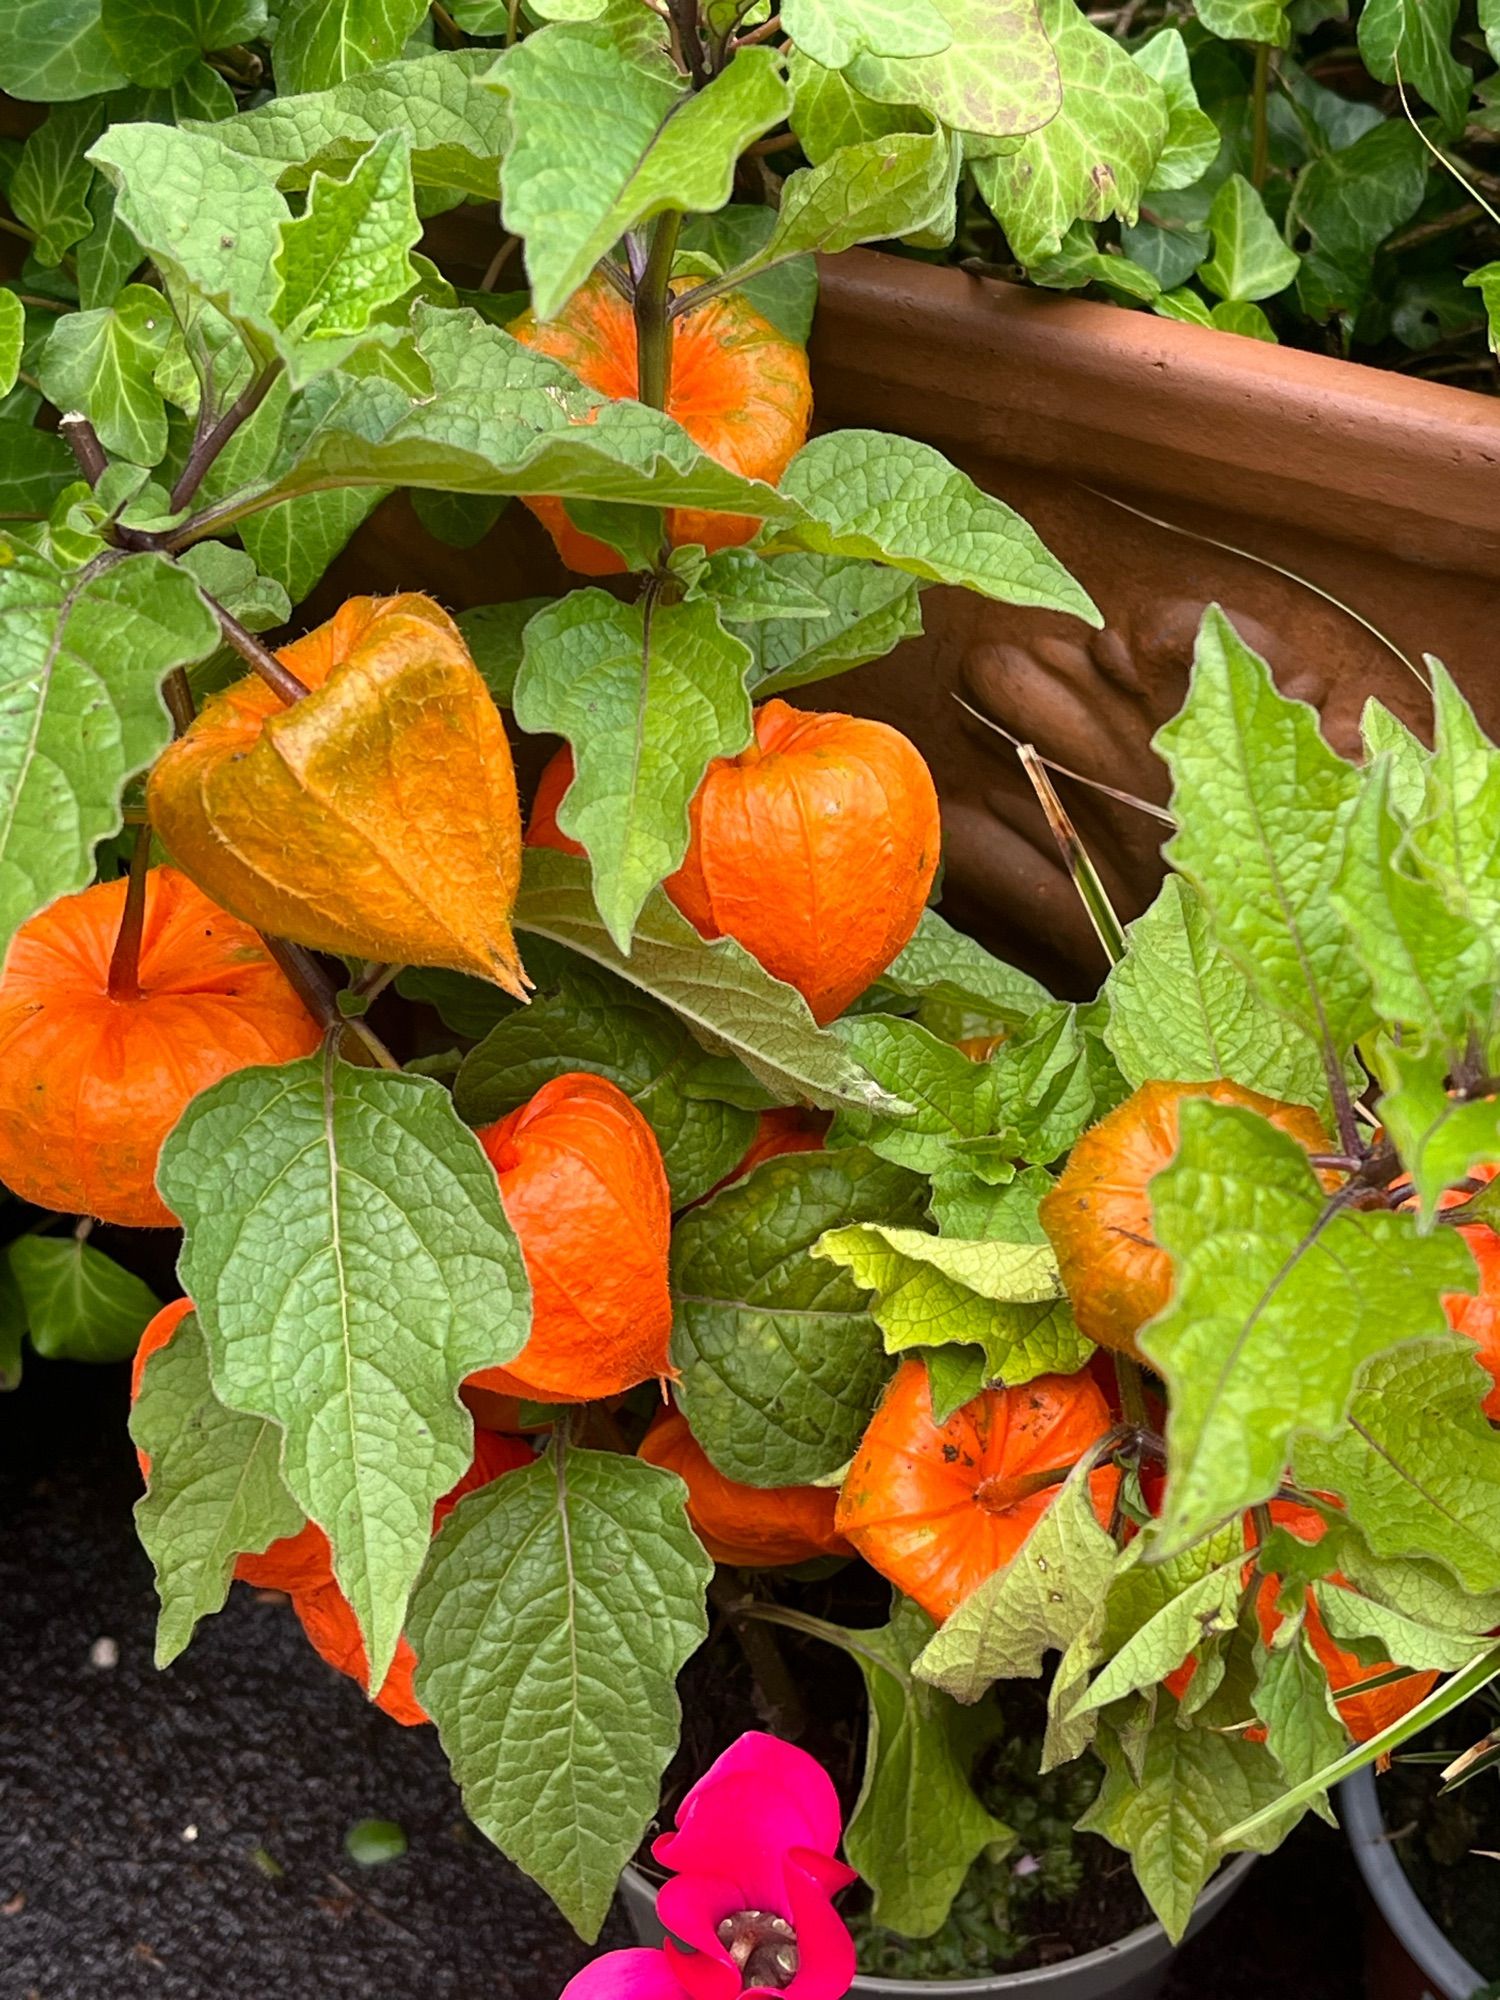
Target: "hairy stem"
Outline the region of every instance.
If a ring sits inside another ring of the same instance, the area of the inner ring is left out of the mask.
[[[195,719],[196,708],[191,686],[185,668],[175,668],[167,675],[162,688],[163,698],[173,722],[174,734],[177,738],[185,735]]]
[[[206,400],[200,407],[200,425],[183,470],[171,491],[169,505],[174,513],[190,504],[208,471],[230,439],[259,408],[282,371],[283,362],[277,357],[264,369],[254,375],[229,408],[215,421],[205,424],[201,418],[207,407]]]
[[[262,943],[306,1008],[330,1038],[351,1037],[366,1050],[375,1066],[396,1072],[400,1066],[383,1043],[363,1021],[346,1019],[338,1005],[337,990],[317,955],[305,947],[261,931]]]
[[[148,820],[138,828],[131,858],[126,898],[108,972],[107,991],[110,998],[119,1001],[132,1001],[140,999],[139,968],[152,835]]]
[[[637,392],[640,402],[665,411],[671,388],[673,333],[670,311],[670,277],[683,216],[676,211],[667,211],[658,218],[653,228],[648,255],[636,289],[633,308],[637,339]]]
[[[222,634],[226,641],[288,706],[308,695],[309,688],[216,600],[207,598],[218,619]]]

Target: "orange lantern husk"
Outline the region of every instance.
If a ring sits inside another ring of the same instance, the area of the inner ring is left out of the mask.
[[[772,1567],[793,1565],[822,1556],[848,1556],[854,1552],[835,1526],[836,1491],[813,1486],[753,1487],[727,1478],[715,1468],[678,1410],[668,1409],[658,1414],[639,1448],[638,1456],[681,1477],[688,1488],[687,1509],[689,1520],[708,1554],[717,1562],[739,1567]]]

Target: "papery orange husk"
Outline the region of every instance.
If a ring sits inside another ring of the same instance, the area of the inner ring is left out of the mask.
[[[453,621],[430,598],[412,595],[351,599],[327,622],[276,656],[312,691],[288,707],[254,674],[210,699],[190,729],[155,764],[148,787],[152,823],[173,856],[209,893],[256,928],[317,949],[392,962],[445,967],[482,977],[523,998],[526,984],[509,924],[520,879],[520,825],[512,761],[501,718]]]
[[[1180,1103],[1188,1097],[1252,1109],[1313,1153],[1329,1152],[1331,1143],[1315,1113],[1308,1107],[1280,1102],[1226,1080],[1196,1082],[1147,1082],[1076,1142],[1063,1173],[1039,1204],[1039,1215],[1054,1248],[1077,1323],[1084,1333],[1102,1345],[1142,1360],[1135,1338],[1139,1328],[1166,1308],[1171,1296],[1173,1275],[1170,1255],[1154,1241],[1149,1183],[1173,1158],[1178,1147]]]
[[[757,312],[740,293],[730,293],[675,321],[667,411],[705,453],[730,470],[775,485],[806,439],[811,413],[811,387],[805,351]],[[614,402],[637,395],[637,339],[632,310],[603,278],[594,276],[576,291],[556,318],[542,323],[528,310],[507,329],[518,341],[562,363],[595,391]],[[616,551],[572,525],[560,497],[537,497],[524,502],[549,531],[563,561],[577,573],[595,576],[625,572],[626,564]],[[671,508],[665,520],[670,544],[702,543],[709,551],[749,541],[761,523],[749,517]]]
[[[713,760],[690,805],[690,843],[682,867],[665,882],[666,894],[705,938],[734,937],[767,971],[800,990],[820,1024],[833,1019],[897,958],[917,928],[936,871],[941,841],[938,800],[926,763],[906,737],[883,723],[841,714],[803,711],[773,699],[755,710],[755,742],[736,757]],[[527,831],[528,844],[581,852],[556,825],[556,810],[572,778],[572,756],[564,747],[543,772]]]
[[[836,1490],[811,1486],[753,1487],[729,1479],[715,1468],[678,1410],[668,1408],[655,1418],[637,1453],[642,1459],[679,1475],[688,1487],[687,1517],[707,1552],[717,1562],[740,1567],[791,1566],[820,1556],[853,1554],[852,1549],[835,1527]]]
[[[498,1174],[502,1204],[519,1241],[532,1291],[532,1325],[527,1344],[509,1366],[486,1369],[468,1378],[468,1386],[534,1401],[579,1402],[622,1392],[642,1382],[671,1375],[668,1351],[672,1315],[668,1281],[670,1194],[659,1148],[651,1127],[629,1098],[607,1079],[588,1073],[568,1073],[542,1086],[526,1104],[477,1135]]]
[[[940,1623],[985,1579],[1011,1560],[1060,1490],[1061,1481],[1009,1500],[1006,1483],[1072,1466],[1112,1428],[1106,1400],[1087,1370],[1071,1376],[1044,1376],[1014,1388],[988,1388],[940,1424],[934,1421],[927,1365],[913,1356],[900,1365],[861,1442],[839,1495],[835,1525],[865,1560]],[[1119,1469],[1107,1464],[1089,1475],[1090,1499],[1102,1526],[1108,1523],[1120,1483]]]
[[[128,1227],[172,1227],[176,1220],[156,1190],[155,1173],[161,1145],[194,1096],[239,1068],[280,1064],[309,1054],[319,1044],[320,1030],[251,928],[220,909],[176,868],[157,867],[147,874],[136,996],[115,998],[108,991],[109,969],[126,901],[124,878],[60,899],[20,927],[0,979],[0,1179],[18,1196],[46,1208],[92,1215]]]

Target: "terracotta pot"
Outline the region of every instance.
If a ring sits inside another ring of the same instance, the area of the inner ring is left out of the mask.
[[[1375,1776],[1367,1766],[1339,1786],[1340,1816],[1369,1898],[1365,1936],[1366,1979],[1369,2000],[1467,2000],[1485,1984],[1481,1975],[1448,1940],[1424,1907],[1407,1877],[1384,1825]]]
[[[953,589],[924,593],[927,632],[880,662],[806,691],[805,702],[879,716],[911,734],[932,765],[943,797],[946,915],[1006,956],[1023,960],[1064,990],[1093,990],[1103,969],[1100,952],[1009,744],[953,697],[1075,772],[1161,800],[1167,785],[1150,738],[1182,701],[1196,625],[1206,602],[1221,602],[1289,690],[1319,706],[1332,744],[1353,751],[1363,702],[1373,694],[1421,730],[1429,712],[1422,682],[1379,635],[1417,663],[1425,650],[1445,658],[1492,731],[1500,731],[1500,679],[1491,663],[1500,596],[1500,399],[1083,300],[1023,289],[888,255],[855,251],[826,262],[812,352],[819,424],[899,430],[934,444],[1025,515],[1089,589],[1108,621],[1099,634],[1066,617],[1010,609]],[[477,549],[459,553],[430,541],[398,501],[366,525],[327,590],[425,585],[456,607],[563,587],[555,560],[529,518],[513,507]],[[1160,881],[1160,822],[1065,779],[1060,787],[1122,916],[1138,914]],[[463,278],[482,270],[498,237],[492,217],[472,209],[438,219],[428,247]]]

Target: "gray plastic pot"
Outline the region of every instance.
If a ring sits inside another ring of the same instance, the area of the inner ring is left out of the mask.
[[[1000,2000],[1005,1996],[1024,1996],[1024,2000],[1157,2000],[1175,1949],[1160,1925],[1152,1921],[1108,1946],[1049,1967],[955,1981],[915,1981],[859,1976],[850,1990],[852,1996],[896,2000]],[[664,1933],[655,1916],[655,1887],[631,1866],[621,1878],[621,1892],[638,1940],[645,1945],[658,1945]],[[1242,1884],[1256,1857],[1244,1854],[1224,1868],[1202,1895],[1186,1935],[1194,1935],[1221,1912]]]
[[[1374,1772],[1367,1766],[1339,1786],[1339,1815],[1373,1906],[1366,1924],[1366,1969],[1369,2000],[1468,2000],[1485,1981],[1438,1928],[1411,1886],[1384,1825]]]

